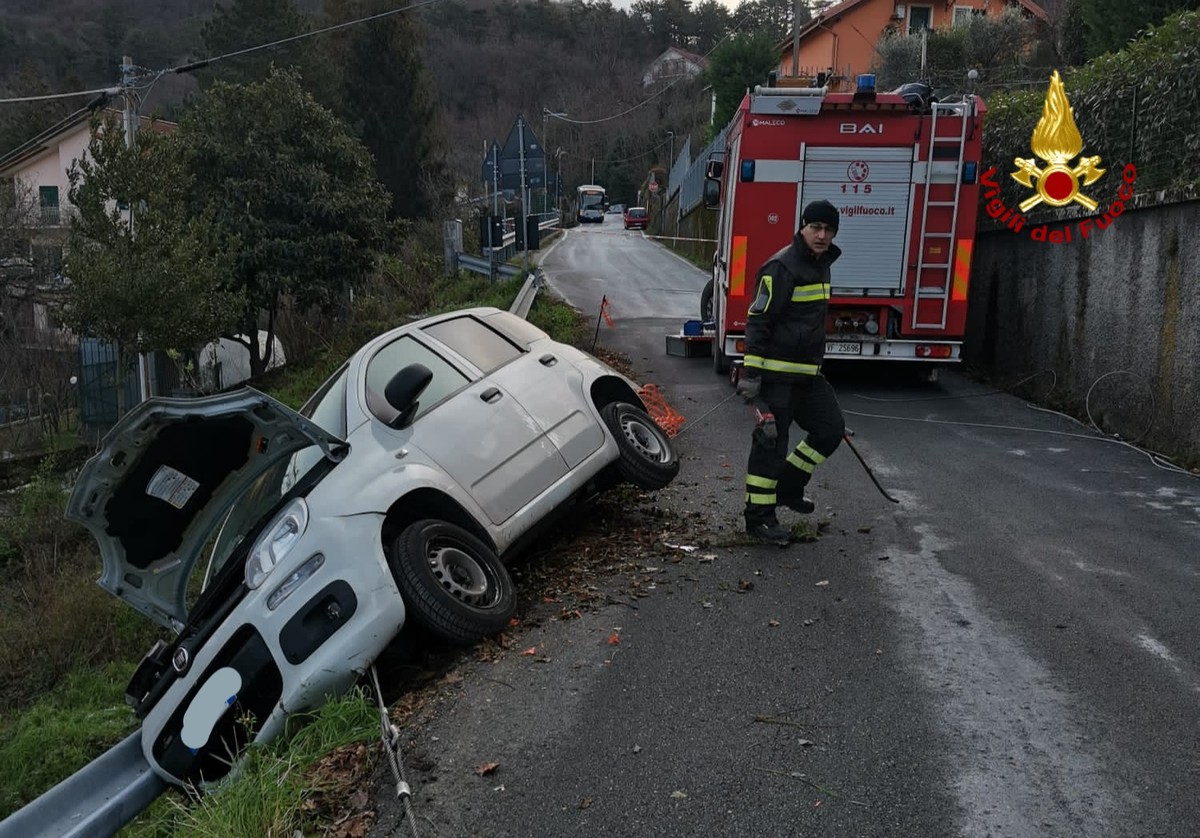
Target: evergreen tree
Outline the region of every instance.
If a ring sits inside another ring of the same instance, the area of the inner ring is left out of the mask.
[[[711,54],[709,66],[705,72],[705,80],[713,88],[716,98],[715,125],[719,127],[726,125],[735,112],[747,90],[757,84],[765,83],[769,72],[777,66],[778,60],[773,39],[765,33],[735,35],[723,43]]]
[[[212,217],[217,225],[221,250],[233,258],[227,277],[231,289],[245,302],[237,320],[237,339],[249,350],[252,375],[262,374],[268,366],[277,316],[284,306],[333,308],[348,303],[350,291],[361,285],[374,269],[376,252],[386,236],[387,194],[375,179],[371,155],[343,124],[302,88],[296,72],[274,70],[265,81],[248,85],[215,83],[183,120],[180,133],[188,154],[187,166],[196,183],[191,192],[193,213]],[[265,343],[253,339],[262,327],[267,332]]]
[[[429,218],[448,203],[448,192],[445,159],[447,141],[433,79],[425,68],[421,48],[425,38],[419,20],[411,13],[403,12],[351,26],[342,40],[344,49],[335,43],[343,62],[338,112],[374,156],[377,179],[392,193],[391,214],[400,218]],[[336,4],[333,12],[353,20],[396,7],[388,0],[352,0]]]
[[[222,252],[212,247],[214,230],[209,212],[189,213],[184,206],[192,185],[175,138],[144,128],[133,146],[127,146],[121,126],[112,114],[93,122],[93,136],[86,154],[71,166],[69,198],[78,213],[71,226],[64,270],[71,280],[63,320],[77,334],[103,338],[116,344],[119,359],[130,359],[134,353],[193,348],[216,338],[233,320],[237,305],[238,292],[225,288],[221,281],[229,267]]]
[[[270,43],[303,33],[309,29],[307,17],[296,8],[294,0],[232,0],[228,5],[216,3],[212,17],[201,27],[201,36],[209,58]],[[210,82],[217,79],[234,82],[263,80],[268,74],[271,66],[298,67],[303,72],[308,63],[302,42],[282,45],[277,48],[260,50],[222,61],[205,70],[201,77]]]
[[[1143,0],[1137,3],[1131,3],[1126,0],[1080,0],[1079,4],[1082,18],[1087,30],[1087,43],[1090,57],[1124,48],[1139,32],[1151,26],[1160,24],[1169,16],[1179,11],[1200,9],[1200,0]]]

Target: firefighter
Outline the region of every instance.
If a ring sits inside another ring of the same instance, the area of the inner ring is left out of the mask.
[[[777,504],[805,514],[816,508],[803,492],[816,467],[825,461],[839,445],[845,432],[844,419],[833,388],[819,371],[824,354],[826,312],[830,295],[831,265],[842,252],[833,242],[840,219],[834,204],[822,199],[808,204],[803,211],[800,225],[791,244],[768,259],[757,274],[757,294],[748,311],[744,365],[736,390],[754,407],[757,419],[748,461],[745,502],[746,532],[754,538],[784,544],[791,534],[776,519]],[[789,453],[789,431],[793,421],[808,435]]]

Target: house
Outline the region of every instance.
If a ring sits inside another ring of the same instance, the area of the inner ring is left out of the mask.
[[[913,4],[902,0],[843,0],[818,13],[780,44],[779,76],[807,76],[815,78],[825,73],[825,80],[833,90],[850,90],[857,74],[870,73],[876,45],[886,30],[906,35],[958,25],[976,15],[999,16],[1008,6],[1017,6],[1026,14],[1044,23],[1049,23],[1047,12],[1032,0],[927,0]],[[798,55],[794,55],[794,43],[798,38]]]
[[[697,77],[708,65],[708,58],[677,47],[670,47],[651,62],[643,76],[643,87],[649,87],[659,83],[669,83],[685,77]]]
[[[30,140],[0,156],[0,182],[8,182],[0,193],[10,204],[0,214],[12,228],[1,240],[7,242],[6,252],[0,252],[0,286],[7,290],[6,299],[0,302],[8,312],[8,319],[40,326],[55,343],[61,343],[61,330],[53,327],[43,304],[36,301],[45,295],[30,292],[32,286],[43,290],[62,285],[62,254],[74,209],[69,202],[69,170],[73,164],[84,156],[91,139],[91,119],[98,111],[122,120],[123,112],[107,106],[108,97],[103,95]],[[141,129],[174,132],[176,124],[141,117]],[[34,305],[34,312],[18,311],[24,305]],[[36,342],[38,334],[26,334],[25,339]],[[21,289],[22,293],[14,295],[14,289]]]

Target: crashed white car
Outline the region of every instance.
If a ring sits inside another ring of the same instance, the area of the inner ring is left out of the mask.
[[[206,785],[224,776],[245,744],[277,736],[288,714],[315,707],[353,684],[410,618],[451,642],[469,643],[505,628],[515,608],[514,588],[504,562],[557,511],[623,479],[650,490],[668,485],[680,468],[670,440],[645,411],[633,383],[602,363],[503,310],[480,308],[431,317],[380,335],[355,353],[298,412],[251,388],[199,399],[153,399],[136,407],[110,432],[100,452],[85,465],[69,500],[68,517],[85,525],[100,543],[103,587],[178,635],[173,642],[155,644],[132,678],[126,696],[143,722],[143,750],[154,771],[173,783]]]

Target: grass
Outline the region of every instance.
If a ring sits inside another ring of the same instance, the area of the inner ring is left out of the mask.
[[[363,782],[362,770],[340,770],[336,751],[379,738],[379,718],[377,708],[363,691],[356,690],[329,702],[307,717],[292,719],[291,734],[265,746],[249,748],[236,776],[220,784],[212,793],[199,794],[190,801],[171,791],[119,834],[123,838],[165,838],[176,835],[200,838],[227,838],[231,836],[260,836],[264,838],[291,838],[298,831],[307,835],[314,822],[344,808],[351,787]]]
[[[133,664],[111,664],[97,671],[73,672],[54,690],[23,711],[0,723],[0,820],[103,753],[116,742],[128,735],[137,725],[123,698],[124,687],[133,669]]]

